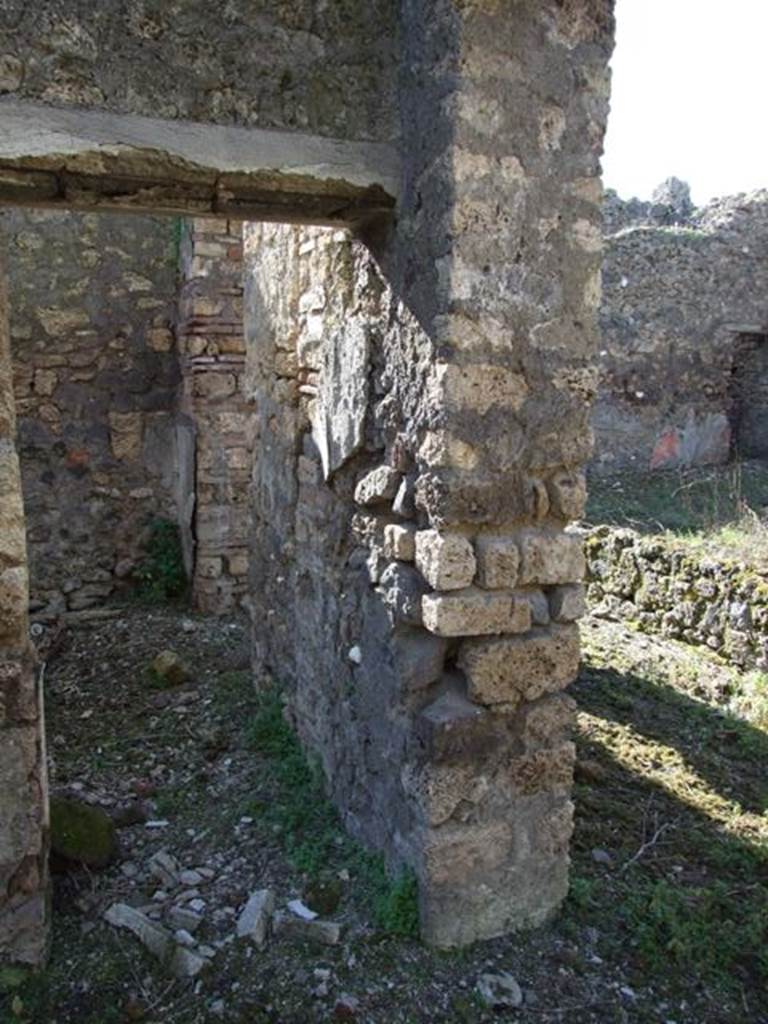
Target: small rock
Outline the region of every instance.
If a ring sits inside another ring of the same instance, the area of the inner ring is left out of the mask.
[[[348,660],[355,665],[361,665],[363,658],[361,649],[357,644],[348,650]]]
[[[193,977],[200,973],[208,964],[208,960],[196,952],[178,945],[170,961],[170,971],[177,977]]]
[[[270,919],[274,909],[274,896],[271,890],[260,890],[253,893],[249,898],[238,919],[236,929],[238,937],[249,938],[261,949],[265,945]]]
[[[105,920],[115,927],[124,928],[132,932],[152,954],[161,959],[165,959],[172,945],[171,936],[165,929],[149,920],[144,914],[125,904],[117,903],[110,906],[104,915]]]
[[[174,934],[175,941],[180,945],[185,947],[192,948],[196,945],[196,941],[192,935],[186,929],[177,929]]]
[[[167,685],[171,686],[180,685],[188,679],[189,674],[180,657],[173,650],[167,649],[162,651],[152,660],[151,667],[155,675]]]
[[[478,993],[487,1006],[492,1008],[499,1007],[511,1007],[516,1008],[521,1006],[523,1002],[523,993],[516,979],[507,972],[501,972],[497,974],[484,974],[479,977],[476,987]]]
[[[273,926],[275,933],[297,938],[310,940],[329,945],[335,945],[339,943],[341,936],[341,927],[339,923],[318,919],[307,920],[293,914],[277,911],[273,918]]]
[[[318,914],[305,905],[301,900],[296,899],[288,902],[287,906],[290,911],[297,916],[305,920],[310,921],[318,917]]]
[[[179,884],[180,876],[178,861],[165,850],[160,850],[151,857],[148,864],[149,872],[160,881],[162,885],[170,888],[174,888]]]
[[[208,959],[212,958],[216,955],[216,951],[213,947],[206,945],[200,945],[197,951],[200,955]]]
[[[195,627],[193,622],[189,619],[183,619],[181,625],[182,630],[186,633],[190,633],[194,632]]]
[[[195,932],[202,922],[203,916],[185,907],[173,906],[168,913],[168,923],[175,929],[185,930],[191,934]]]
[[[607,866],[611,866],[613,863],[613,859],[607,851],[597,848],[593,848],[591,852],[592,859],[596,863]]]
[[[203,876],[194,870],[185,870],[180,873],[179,879],[182,885],[193,887],[203,883]]]

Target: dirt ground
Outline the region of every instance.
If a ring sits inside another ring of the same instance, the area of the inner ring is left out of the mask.
[[[577,826],[574,839],[571,896],[557,919],[545,929],[448,953],[429,950],[413,939],[387,933],[372,913],[370,863],[354,855],[335,823],[299,856],[289,815],[291,774],[274,770],[282,748],[252,726],[262,706],[247,672],[245,623],[198,618],[182,610],[115,609],[112,617],[70,627],[57,639],[42,637],[49,651],[45,674],[52,788],[101,806],[119,818],[120,856],[105,871],[56,874],[53,903],[54,935],[49,969],[36,977],[0,970],[0,1022],[46,1024],[208,1024],[213,1022],[294,1024],[347,1019],[378,1024],[487,1021],[694,1024],[768,1023],[768,826],[766,776],[768,734],[728,714],[739,676],[699,651],[629,632],[614,624],[586,621],[584,670],[570,691],[578,702]],[[211,965],[195,978],[176,979],[131,935],[104,922],[104,910],[115,902],[129,903],[163,920],[171,903],[194,901],[204,919],[194,939],[206,946]],[[320,945],[273,935],[262,951],[234,935],[237,915],[251,892],[270,887],[280,907],[293,898],[315,899],[319,882],[336,893],[329,917],[344,927],[338,945]],[[511,972],[524,992],[520,1008],[489,1009],[475,989],[481,974]],[[178,652],[192,672],[182,686],[161,689],[146,669],[164,647]],[[168,891],[149,870],[149,858],[162,849],[199,876],[195,884]]]

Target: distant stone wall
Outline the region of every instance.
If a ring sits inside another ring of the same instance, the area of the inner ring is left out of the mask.
[[[683,547],[656,537],[644,537],[631,530],[601,526],[587,534],[585,545],[587,564],[587,596],[591,612],[596,616],[626,622],[646,632],[660,634],[707,647],[738,667],[768,670],[768,578],[741,563],[692,553]]]
[[[171,219],[13,211],[0,218],[7,253],[10,290],[11,342],[32,593],[31,609],[43,617],[102,603],[131,573],[142,556],[149,524],[156,515],[176,519],[176,440],[174,409],[180,378],[175,339],[178,222]]]
[[[195,505],[189,522],[194,550],[193,601],[202,610],[219,614],[238,606],[247,593],[249,513],[248,503],[253,445],[254,414],[244,388],[245,345],[243,328],[242,225],[238,222],[197,219],[185,222],[181,245],[181,277],[178,340],[183,380],[181,409],[195,433],[194,495]]]
[[[658,196],[654,202],[623,201],[609,194],[604,209],[607,236],[604,252],[599,386],[592,419],[597,442],[591,468],[603,472],[628,468],[665,468],[723,462],[730,456],[736,442],[755,453],[748,433],[739,440],[740,419],[757,396],[746,394],[736,381],[742,370],[748,379],[760,375],[759,357],[753,358],[750,349],[764,344],[757,336],[768,331],[768,190],[716,201],[695,211],[681,194]],[[764,418],[761,405],[754,421]]]

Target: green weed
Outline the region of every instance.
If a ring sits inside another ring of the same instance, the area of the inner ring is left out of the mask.
[[[167,519],[155,518],[150,525],[150,536],[147,544],[145,557],[137,569],[135,575],[138,585],[136,591],[137,598],[145,604],[162,604],[180,600],[186,596],[188,587],[178,526]]]
[[[325,795],[323,774],[318,767],[309,763],[297,737],[285,719],[280,691],[275,688],[259,696],[256,713],[247,733],[250,745],[269,760],[272,779],[277,791],[272,802],[256,801],[250,805],[251,814],[257,815],[277,833],[294,867],[316,880],[331,863],[348,869],[364,886],[370,895],[374,918],[381,929],[391,934],[415,937],[419,931],[417,879],[411,871],[405,871],[393,878],[388,876],[382,856],[365,850],[344,832],[335,808]]]

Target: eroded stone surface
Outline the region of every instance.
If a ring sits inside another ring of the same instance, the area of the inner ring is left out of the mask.
[[[579,536],[560,532],[524,531],[518,538],[521,555],[519,579],[520,584],[564,584],[581,580],[585,572],[585,560],[582,547],[582,541]]]
[[[472,583],[475,573],[476,562],[472,544],[466,537],[458,534],[443,534],[436,530],[426,530],[415,533],[415,558],[416,566],[430,585],[437,590],[454,590],[467,587]]]
[[[579,654],[578,630],[572,626],[553,626],[548,629],[537,629],[524,636],[481,640],[468,640],[462,646],[458,662],[468,679],[470,697],[482,704],[506,704],[517,705],[526,700],[533,700],[545,693],[561,689],[574,679],[578,670]]]
[[[530,605],[509,592],[490,593],[476,588],[467,588],[460,591],[448,593],[434,593],[425,595],[422,600],[423,621],[427,629],[439,635],[446,636],[481,635],[525,632],[530,626]]]

